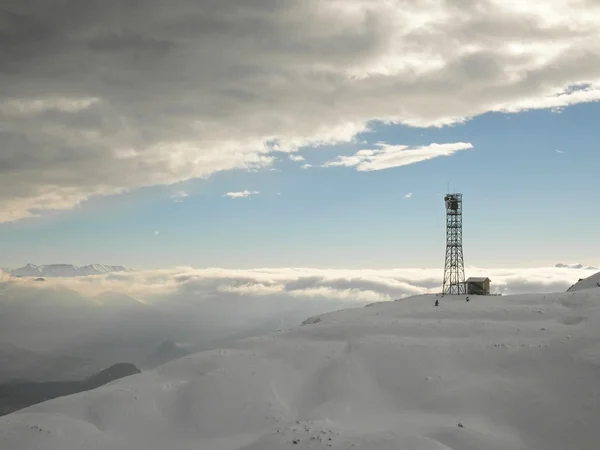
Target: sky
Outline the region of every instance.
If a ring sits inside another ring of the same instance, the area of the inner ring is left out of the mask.
[[[0,263],[0,267],[16,267],[29,263],[116,264],[143,270],[176,267],[250,269],[262,267],[340,269],[442,268],[445,242],[443,195],[449,190],[464,194],[464,250],[466,267],[491,268],[550,266],[560,262],[600,265],[600,245],[595,232],[600,219],[597,197],[599,159],[597,126],[600,110],[600,4],[593,0],[563,0],[522,2],[461,0],[457,1],[263,0],[225,2],[180,0],[170,2],[110,0],[27,2],[0,0]]]

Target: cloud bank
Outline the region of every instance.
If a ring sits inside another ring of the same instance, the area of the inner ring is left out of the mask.
[[[107,292],[117,292],[131,296],[146,304],[168,303],[170,298],[184,294],[200,298],[215,298],[225,293],[241,297],[269,297],[299,300],[316,298],[348,302],[348,306],[366,302],[394,300],[408,296],[441,291],[442,269],[420,269],[358,270],[295,268],[270,268],[239,270],[216,268],[198,269],[183,267],[172,269],[128,272],[70,278],[47,278],[45,283],[38,283],[28,279],[15,279],[4,273],[2,282],[41,290],[65,288],[90,297]],[[588,277],[591,271],[585,268],[542,267],[537,268],[485,269],[470,267],[466,269],[466,276],[489,276],[492,280],[492,291],[503,295],[564,291],[580,278]]]
[[[149,185],[167,185],[228,170],[270,167],[277,153],[294,151],[301,147],[350,141],[374,120],[418,126],[437,126],[459,122],[490,111],[518,112],[526,109],[555,108],[600,100],[600,4],[595,0],[539,0],[526,3],[495,0],[431,1],[298,0],[278,1],[146,0],[87,0],[49,4],[3,0],[0,9],[0,202],[0,222],[12,221],[36,215],[47,209],[67,209],[93,196],[113,194]],[[372,171],[390,162],[362,160],[355,165]]]
[[[264,334],[298,326],[309,317],[336,310],[363,306],[375,302],[399,299],[418,294],[439,292],[442,273],[437,269],[347,270],[291,268],[236,270],[214,268],[198,269],[184,267],[175,269],[132,272],[122,272],[70,278],[47,278],[42,283],[34,278],[17,278],[0,272],[0,358],[7,347],[11,355],[20,354],[27,363],[33,356],[28,352],[49,356],[70,355],[87,361],[86,370],[99,370],[117,362],[127,361],[140,364],[166,340],[182,343],[195,350],[226,347],[231,340]],[[493,269],[489,270],[467,268],[468,276],[485,275],[491,277],[493,291],[504,294],[565,291],[579,279],[589,276],[594,271],[568,268]],[[25,363],[23,376],[27,376],[29,366]]]

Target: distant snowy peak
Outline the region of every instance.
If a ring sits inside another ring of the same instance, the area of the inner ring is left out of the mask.
[[[576,283],[567,290],[567,292],[573,292],[586,289],[600,288],[600,272],[583,279],[579,279],[577,283]]]
[[[577,269],[590,270],[600,270],[600,269],[595,267],[582,265],[583,264],[565,264],[559,263],[554,267],[559,268]]]
[[[79,268],[80,271],[85,274],[97,274],[117,272],[129,272],[132,270],[122,266],[118,266],[95,264],[84,266]]]
[[[82,266],[77,266],[69,264],[61,264],[41,265],[27,264],[26,266],[7,271],[14,276],[27,277],[75,277],[120,272],[129,272],[132,270],[122,266],[103,265],[97,264]]]

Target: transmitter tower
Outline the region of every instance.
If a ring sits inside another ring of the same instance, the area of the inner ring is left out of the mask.
[[[442,293],[450,295],[459,295],[466,294],[466,287],[464,271],[464,265],[462,241],[462,194],[458,193],[445,195],[446,219],[446,249],[443,286]]]

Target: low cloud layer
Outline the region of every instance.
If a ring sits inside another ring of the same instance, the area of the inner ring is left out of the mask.
[[[44,3],[0,0],[0,217],[0,223],[37,215],[46,209],[67,209],[95,195],[106,195],[151,185],[167,185],[228,170],[269,167],[279,152],[293,152],[300,147],[350,141],[374,120],[421,126],[435,126],[459,122],[490,111],[516,112],[528,109],[553,108],[600,100],[600,4],[595,0],[538,0],[525,3],[496,0],[432,1],[297,0],[279,1],[147,0],[89,0]],[[378,162],[362,162],[356,166],[371,170],[379,167]]]
[[[241,270],[176,268],[167,270],[124,272],[69,278],[50,278],[40,281],[35,278],[17,278],[0,273],[0,353],[8,351],[13,359],[19,355],[25,377],[31,362],[66,354],[88,361],[87,368],[96,370],[118,362],[127,361],[142,365],[164,340],[185,343],[188,348],[198,350],[226,346],[230,340],[263,334],[297,326],[309,317],[334,310],[363,306],[369,303],[399,299],[418,294],[439,292],[442,273],[437,269],[354,270],[328,270],[293,268]],[[504,294],[565,291],[579,279],[588,276],[595,271],[567,268],[495,269],[486,270],[467,268],[468,276],[489,276],[492,280],[493,291]]]
[[[116,292],[131,296],[146,304],[168,304],[170,298],[188,295],[196,299],[217,298],[222,295],[233,295],[244,298],[256,297],[281,299],[286,302],[316,299],[347,302],[347,306],[368,302],[393,300],[413,295],[440,292],[443,270],[436,269],[343,270],[299,268],[272,268],[241,270],[213,268],[195,269],[186,267],[173,269],[114,273],[74,278],[48,278],[43,282],[37,282],[30,279],[16,279],[4,274],[2,282],[42,290],[61,288],[72,290],[91,298],[106,292]],[[467,276],[489,276],[492,281],[492,292],[504,295],[564,291],[580,278],[588,277],[592,271],[585,268],[544,267],[540,268],[485,269],[467,268]]]

